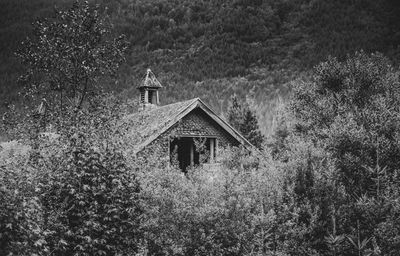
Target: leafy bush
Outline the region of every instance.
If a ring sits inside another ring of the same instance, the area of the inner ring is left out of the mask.
[[[278,138],[274,154],[284,161],[286,192],[300,217],[296,223],[295,227],[306,227],[304,237],[294,237],[288,241],[305,242],[292,253],[305,254],[304,249],[312,249],[321,254],[329,251],[334,255],[394,255],[398,244],[393,238],[398,237],[398,231],[387,227],[393,224],[392,216],[397,212],[397,204],[389,194],[395,194],[399,183],[398,174],[399,164],[397,154],[399,150],[398,137],[399,126],[398,113],[398,73],[382,55],[378,54],[369,55],[362,52],[349,56],[346,61],[340,62],[335,58],[331,58],[316,67],[313,80],[298,83],[289,106],[292,122]],[[387,230],[385,236],[381,230]]]
[[[92,107],[75,112],[74,107],[52,126],[55,132],[42,133],[20,142],[30,146],[25,154],[16,155],[13,161],[4,162],[1,174],[2,182],[2,202],[4,207],[1,215],[6,227],[1,234],[4,253],[29,254],[53,253],[57,255],[101,255],[134,253],[137,249],[137,245],[140,208],[138,196],[140,191],[135,173],[128,165],[121,148],[123,134],[118,128],[119,116],[125,112],[114,98],[93,98],[87,104]],[[32,128],[35,133],[37,123],[33,122]],[[11,154],[5,149],[1,154]]]
[[[153,169],[142,167],[139,179],[142,189],[142,195],[144,207],[142,227],[144,235],[143,246],[144,250],[151,255],[255,255],[274,251],[278,253],[282,249],[274,245],[274,231],[277,226],[277,214],[274,206],[280,199],[280,177],[275,169],[268,162],[239,149],[226,150],[223,165],[211,166],[189,170],[186,175],[175,169]]]

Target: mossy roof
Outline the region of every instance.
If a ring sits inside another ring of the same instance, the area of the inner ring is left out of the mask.
[[[145,109],[133,114],[129,115],[124,118],[124,124],[128,126],[127,141],[130,147],[133,151],[133,153],[137,153],[166,131],[186,115],[196,108],[202,109],[209,117],[215,121],[241,144],[247,147],[253,147],[244,137],[212,111],[209,107],[198,98],[158,107],[154,106],[146,107]]]
[[[197,98],[189,100],[175,103],[163,106],[148,106],[143,110],[125,117],[125,124],[128,124],[128,134],[129,143],[132,144],[134,151],[137,152],[141,150],[145,145],[147,140],[151,138],[156,134],[160,135],[160,132],[172,126],[177,120],[178,116],[198,100]]]

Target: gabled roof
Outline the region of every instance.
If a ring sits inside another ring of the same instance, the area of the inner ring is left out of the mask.
[[[195,109],[200,108],[212,119],[241,144],[248,148],[253,148],[252,144],[249,142],[238,132],[225,121],[222,119],[203,102],[198,98],[175,103],[159,107],[150,108],[127,116],[125,120],[130,127],[128,134],[129,140],[132,145],[134,154],[142,150],[153,141],[165,132],[185,116]]]
[[[146,75],[142,81],[139,85],[138,88],[144,88],[142,87],[153,88],[162,88],[162,86],[160,82],[158,80],[154,74],[151,70],[152,69],[147,69]]]

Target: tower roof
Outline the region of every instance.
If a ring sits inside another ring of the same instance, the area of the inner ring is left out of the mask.
[[[144,79],[143,79],[138,87],[139,88],[162,88],[162,86],[160,82],[158,80],[154,74],[151,70],[152,69],[147,69],[146,75],[145,75]]]

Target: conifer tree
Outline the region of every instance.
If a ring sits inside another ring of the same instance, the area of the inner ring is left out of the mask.
[[[240,104],[236,94],[234,94],[231,98],[229,104],[228,113],[227,111],[228,117],[228,121],[232,126],[238,130],[240,130],[241,125],[243,121],[243,110],[241,104]]]
[[[230,103],[228,111],[228,122],[244,136],[251,143],[261,150],[264,138],[259,129],[258,121],[256,116],[254,112],[250,108],[249,104],[246,102],[240,102],[236,95],[233,95],[230,100]]]

